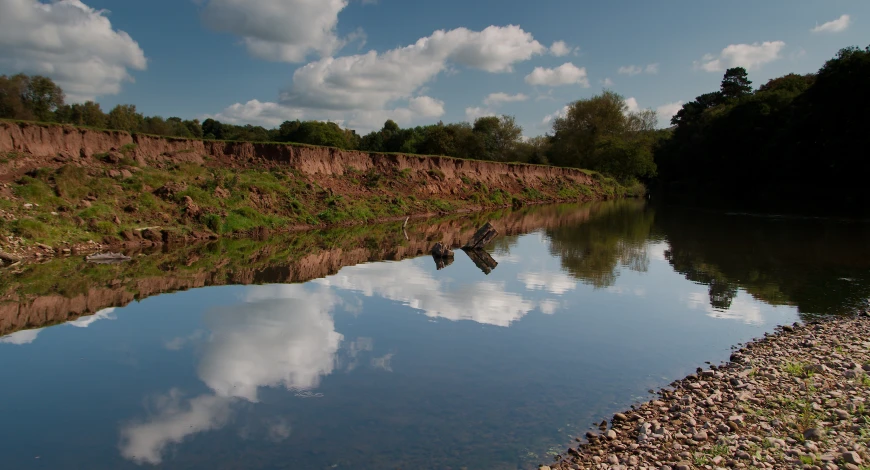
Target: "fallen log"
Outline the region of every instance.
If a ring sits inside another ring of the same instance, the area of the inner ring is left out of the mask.
[[[0,251],[0,259],[4,262],[10,263],[14,263],[20,261],[20,258],[14,255],[10,254]]]
[[[454,262],[454,258],[450,257],[442,257],[432,256],[436,264],[436,270],[441,270],[449,266]]]
[[[463,248],[463,250],[468,250],[481,249],[494,238],[498,235],[498,231],[488,222],[478,230]]]
[[[100,253],[86,256],[86,261],[91,263],[104,264],[117,263],[131,260],[131,257],[118,253]]]

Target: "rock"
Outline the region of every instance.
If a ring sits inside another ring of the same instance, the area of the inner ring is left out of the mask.
[[[693,440],[698,441],[706,441],[708,438],[707,434],[704,430],[694,434],[692,438]]]
[[[162,199],[169,200],[173,199],[175,195],[184,191],[187,189],[187,184],[184,183],[168,182],[161,187],[154,191],[154,194],[162,198]]]
[[[219,199],[225,199],[230,197],[231,196],[230,192],[226,189],[222,187],[218,186],[217,188],[216,186],[214,193],[214,197],[218,198]]]
[[[805,439],[810,440],[820,440],[823,436],[823,432],[818,428],[811,428],[806,430],[803,434]]]
[[[141,234],[143,238],[149,241],[157,243],[162,243],[163,237],[161,233],[153,229],[149,229],[142,230]]]
[[[605,433],[605,437],[610,440],[614,440],[617,438],[617,434],[613,429],[609,430]]]
[[[622,413],[615,413],[613,417],[613,421],[628,421],[628,419],[626,415]]]
[[[847,411],[840,409],[834,409],[833,412],[836,417],[841,420],[846,420],[850,419],[850,415]]]
[[[130,171],[126,169],[123,169],[120,171],[120,175],[122,179],[124,179],[131,178],[133,175]]]
[[[195,218],[201,215],[202,211],[199,207],[193,200],[190,196],[185,196],[182,201],[182,204],[184,208],[184,214],[188,217]]]
[[[843,461],[849,464],[858,465],[862,465],[863,461],[859,454],[853,451],[843,452],[840,457]]]
[[[680,462],[673,468],[676,470],[691,470],[692,466],[689,462]]]
[[[20,261],[20,258],[14,255],[3,252],[0,252],[0,260],[1,260],[8,263],[14,263]]]

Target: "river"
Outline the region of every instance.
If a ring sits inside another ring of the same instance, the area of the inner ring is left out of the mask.
[[[269,240],[220,241],[206,246],[134,255],[131,263],[94,266],[75,256],[0,274],[0,371],[0,438],[4,468],[330,469],[341,468],[526,469],[548,461],[593,424],[705,364],[726,361],[733,345],[758,337],[780,324],[866,309],[870,288],[870,225],[853,221],[735,214],[653,206],[630,200],[578,206],[551,206],[412,222],[403,230],[401,224],[290,235]],[[436,241],[460,242],[489,219],[502,234],[486,249],[498,266],[479,266],[458,249],[454,263],[441,267],[425,251]]]

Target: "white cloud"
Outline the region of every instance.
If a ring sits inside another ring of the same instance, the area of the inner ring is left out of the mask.
[[[545,290],[553,294],[560,295],[575,289],[577,284],[575,280],[566,274],[561,272],[530,272],[518,274],[518,279],[523,282],[528,290]]]
[[[643,68],[635,65],[631,65],[629,66],[623,66],[618,69],[618,73],[631,76],[639,74],[643,72]]]
[[[737,320],[746,324],[752,324],[756,325],[764,323],[764,317],[758,304],[747,294],[740,292],[732,301],[728,309],[718,309],[711,306],[709,300],[709,294],[701,292],[690,293],[686,301],[688,307],[692,309],[703,309],[709,317],[719,319]]]
[[[391,360],[395,353],[389,353],[381,357],[371,359],[371,366],[376,369],[380,369],[388,372],[392,372],[391,364]]]
[[[100,96],[118,94],[124,81],[134,81],[128,70],[146,70],[147,63],[143,50],[126,32],[114,30],[104,10],[96,10],[77,0],[57,0],[47,4],[36,0],[1,0],[0,5],[0,72],[39,74],[50,77],[64,89],[68,102],[80,102]]]
[[[717,57],[711,54],[705,55],[700,62],[695,62],[695,66],[700,68],[708,72],[719,72],[731,67],[743,67],[749,70],[779,59],[781,51],[787,45],[782,41],[767,42],[748,44],[732,44],[723,49]]]
[[[526,84],[535,85],[557,86],[564,85],[578,84],[584,87],[590,87],[589,82],[585,68],[579,68],[569,62],[555,68],[550,68],[536,67],[531,74],[525,77]]]
[[[618,73],[620,74],[632,76],[642,74],[640,73],[653,74],[657,74],[659,71],[659,63],[652,63],[645,66],[631,65],[623,66],[618,69]]]
[[[557,118],[564,118],[568,113],[571,108],[567,105],[559,110],[551,114],[544,117],[542,121],[542,125],[549,125]]]
[[[409,101],[409,108],[411,112],[418,116],[429,117],[440,117],[445,113],[444,106],[444,102],[427,96],[422,96],[418,97],[412,98]]]
[[[336,366],[335,355],[344,336],[335,331],[335,326],[330,311],[336,302],[335,296],[324,290],[316,292],[308,291],[300,285],[255,286],[249,290],[248,301],[243,308],[225,308],[209,311],[204,318],[212,333],[198,369],[200,378],[219,396],[241,398],[253,402],[258,401],[258,388],[282,386],[292,390],[305,390],[317,387],[322,376],[330,374]]]
[[[573,48],[567,45],[566,41],[555,41],[549,49],[550,54],[554,56],[559,57],[565,56],[571,54],[572,52],[576,53],[580,48]]]
[[[627,112],[631,113],[632,112],[638,112],[640,109],[639,105],[635,97],[630,97],[625,100],[625,103],[627,107]]]
[[[229,418],[231,400],[217,396],[203,395],[183,402],[180,390],[173,389],[166,395],[157,397],[154,404],[155,415],[145,422],[135,422],[124,425],[121,430],[121,441],[119,445],[122,456],[137,463],[161,464],[163,451],[171,443],[180,443],[187,437],[197,433],[222,428]]]
[[[23,330],[13,333],[6,336],[0,337],[0,343],[19,345],[29,344],[36,340],[39,333],[42,329]]]
[[[69,325],[82,328],[86,328],[97,321],[106,319],[109,320],[114,320],[117,318],[114,314],[115,308],[106,308],[95,313],[94,315],[81,317],[76,320],[68,322]]]
[[[374,51],[363,54],[324,58],[301,67],[294,72],[291,86],[280,94],[279,103],[263,103],[253,100],[245,104],[234,104],[216,115],[230,122],[281,123],[286,117],[341,121],[355,129],[371,129],[379,127],[389,117],[404,125],[417,118],[440,116],[444,105],[430,97],[413,97],[441,73],[453,70],[455,65],[463,65],[493,73],[511,72],[514,64],[546,51],[544,47],[520,27],[511,25],[503,27],[491,26],[481,31],[472,31],[462,27],[448,31],[439,30],[411,45],[379,53]]]
[[[454,284],[448,280],[434,279],[428,270],[422,268],[417,264],[432,260],[419,259],[392,263],[384,263],[346,267],[337,274],[314,282],[341,289],[360,292],[366,296],[378,295],[387,299],[399,302],[423,312],[426,316],[454,321],[471,320],[479,323],[505,327],[518,320],[534,308],[534,304],[518,295],[506,291],[503,283],[484,281],[469,283]]]
[[[202,12],[202,19],[206,25],[218,31],[227,32],[241,37],[249,52],[256,57],[268,60],[288,62],[302,62],[313,50],[326,57],[341,47],[342,42],[336,35],[335,29],[338,21],[338,15],[348,4],[347,0],[206,0]]]
[[[498,105],[503,103],[514,102],[518,102],[525,101],[529,98],[527,95],[520,93],[513,95],[508,94],[501,92],[493,93],[489,95],[484,99],[483,103],[488,106],[493,105]]]
[[[600,82],[606,87],[611,87],[615,85],[615,84],[610,78],[606,78]]]
[[[539,307],[541,312],[547,315],[551,315],[555,314],[558,309],[560,308],[560,304],[554,300],[549,299],[540,302]]]
[[[490,109],[481,107],[467,107],[465,110],[466,121],[472,122],[481,117],[491,116],[495,116],[496,112]]]
[[[659,118],[670,122],[670,119],[675,115],[681,110],[683,105],[683,101],[675,101],[677,102],[667,103],[658,107],[656,110]]]
[[[811,29],[811,32],[816,33],[838,33],[844,31],[849,27],[851,20],[849,14],[845,14],[836,19],[817,26]]]

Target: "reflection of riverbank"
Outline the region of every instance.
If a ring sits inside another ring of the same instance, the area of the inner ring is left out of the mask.
[[[89,265],[79,258],[58,259],[47,263],[26,266],[18,273],[3,273],[0,282],[5,287],[0,296],[0,335],[8,335],[17,331],[62,323],[110,307],[117,307],[158,294],[203,287],[234,284],[299,283],[337,273],[341,268],[374,261],[397,260],[425,255],[436,240],[458,246],[468,239],[480,224],[490,220],[503,237],[545,229],[582,224],[594,215],[597,207],[613,204],[631,204],[642,208],[641,201],[619,201],[612,203],[597,203],[579,206],[575,205],[536,206],[517,211],[510,210],[412,222],[406,228],[407,240],[400,224],[392,224],[317,232],[303,232],[263,242],[248,240],[223,240],[210,244],[162,253],[138,256],[128,263],[100,266]]]

